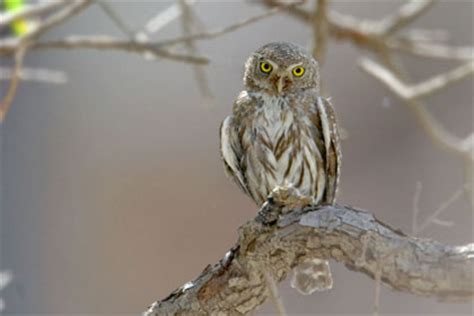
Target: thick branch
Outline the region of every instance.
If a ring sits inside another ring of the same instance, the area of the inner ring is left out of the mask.
[[[270,294],[265,281],[265,274],[269,273],[275,281],[283,281],[293,268],[307,258],[316,256],[325,259],[331,259],[344,263],[350,270],[362,272],[374,279],[378,272],[382,281],[396,290],[443,300],[470,301],[474,295],[473,280],[474,258],[474,244],[456,247],[444,245],[432,240],[410,237],[382,223],[369,213],[346,206],[327,206],[295,211],[276,217],[282,209],[267,205],[254,220],[248,222],[240,228],[238,242],[219,263],[207,267],[195,280],[176,290],[166,298],[153,304],[144,315],[206,315],[210,314],[235,315],[248,313],[261,305]]]

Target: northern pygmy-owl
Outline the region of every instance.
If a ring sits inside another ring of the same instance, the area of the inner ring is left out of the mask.
[[[246,194],[260,206],[275,188],[291,186],[297,189],[303,196],[310,197],[313,204],[331,204],[335,202],[340,170],[340,147],[334,111],[329,101],[319,94],[319,72],[317,61],[302,48],[292,43],[274,42],[263,46],[251,55],[245,65],[244,84],[245,88],[239,95],[233,106],[233,113],[223,121],[220,131],[222,157],[227,171]],[[331,288],[332,282],[327,262],[316,259],[299,268],[293,280],[294,285],[302,292],[308,294],[318,289]]]

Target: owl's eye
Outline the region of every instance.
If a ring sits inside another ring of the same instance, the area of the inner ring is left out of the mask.
[[[300,66],[297,66],[293,68],[292,73],[295,77],[300,77],[304,74],[305,70],[304,68]]]
[[[271,72],[272,70],[272,65],[270,63],[266,62],[261,62],[260,65],[260,69],[263,73],[267,73],[267,74]]]

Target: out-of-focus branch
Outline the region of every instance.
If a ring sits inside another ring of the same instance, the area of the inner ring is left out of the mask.
[[[129,39],[134,39],[135,37],[135,33],[133,29],[123,20],[115,9],[108,1],[104,0],[94,0],[94,2],[98,4],[106,15],[112,20],[117,27],[119,29],[126,35],[127,35]]]
[[[401,98],[405,100],[422,98],[432,94],[444,88],[473,74],[474,72],[474,61],[468,62],[452,70],[442,74],[437,75],[418,84],[408,85],[397,78],[397,76],[381,65],[367,58],[363,58],[360,63],[362,69],[383,83]]]
[[[158,32],[162,30],[166,26],[170,23],[175,20],[181,15],[181,11],[178,3],[174,3],[167,8],[161,11],[146,22],[143,28],[139,33],[140,36],[148,37],[150,35]],[[197,0],[188,0],[187,3],[190,6],[194,4]]]
[[[67,6],[61,9],[50,16],[43,21],[38,27],[34,29],[19,40],[25,42],[39,37],[51,29],[61,24],[73,16],[77,15],[85,9],[92,3],[91,0],[75,0],[68,2]]]
[[[5,96],[0,104],[0,121],[2,123],[10,107],[16,92],[20,79],[20,75],[23,62],[26,53],[30,48],[30,47],[41,35],[57,25],[59,25],[71,17],[79,13],[83,10],[90,4],[91,0],[76,0],[65,6],[59,8],[57,12],[53,13],[35,28],[20,38],[14,38],[9,41],[4,41],[0,43],[0,55],[5,54],[5,52],[12,54],[14,57],[14,67],[11,79]],[[4,49],[4,45],[11,45],[12,49],[9,51]],[[41,10],[36,10],[34,14],[42,13],[45,8],[41,6]],[[19,17],[17,16],[10,21],[14,21]],[[53,8],[48,6],[48,10]],[[26,14],[23,10],[23,14]]]
[[[150,53],[158,57],[162,57],[178,61],[199,64],[207,64],[209,61],[207,57],[180,53],[171,51],[149,43],[144,43],[131,40],[125,40],[108,36],[97,36],[71,36],[57,40],[37,42],[31,45],[30,49],[87,49],[110,50],[120,50],[139,54]]]
[[[313,45],[313,55],[320,64],[324,63],[328,33],[328,27],[327,12],[328,0],[318,0],[315,5],[315,9],[313,13],[313,32],[314,36]]]
[[[418,182],[413,203],[412,233],[413,235],[417,236],[431,224],[436,224],[444,226],[451,226],[454,224],[452,222],[448,222],[440,219],[439,216],[448,209],[450,205],[451,205],[463,195],[464,191],[471,188],[472,183],[468,183],[464,184],[461,188],[456,191],[425,219],[419,224],[419,215],[420,211],[419,206],[419,198],[421,194],[422,187],[420,182],[419,184]]]
[[[386,43],[389,48],[395,51],[405,52],[416,56],[423,57],[439,59],[443,59],[457,61],[468,61],[474,59],[474,47],[460,47],[448,46],[443,44],[433,43],[424,43],[399,39],[393,39],[389,39]]]
[[[51,84],[62,84],[67,82],[67,76],[64,72],[41,68],[30,68],[22,67],[19,75],[20,80],[25,81],[30,81],[41,82]],[[11,80],[14,75],[14,69],[6,67],[0,67],[0,80]]]
[[[308,11],[298,6],[288,6],[286,7],[285,8],[285,13],[287,13],[298,19],[308,22],[312,19],[312,14]],[[272,8],[281,7],[285,6],[285,3],[280,1],[272,0],[261,0],[261,1],[256,2]],[[305,1],[301,1],[302,3],[307,2]]]
[[[20,74],[24,58],[26,51],[26,46],[22,45],[16,51],[14,57],[14,62],[15,62],[8,88],[5,96],[0,102],[0,122],[3,121],[11,105],[13,99],[16,93],[20,79]]]
[[[399,7],[394,13],[387,16],[380,22],[378,32],[386,36],[392,34],[411,23],[432,7],[434,4],[434,0],[412,0],[407,3]]]
[[[302,1],[289,4],[283,5],[278,6],[260,14],[255,15],[251,17],[219,29],[209,31],[171,39],[158,41],[155,45],[158,46],[167,46],[179,44],[187,42],[190,40],[209,40],[237,30],[241,28],[262,20],[266,18],[270,17],[280,12],[283,12],[287,9],[292,8],[296,6],[301,5]]]
[[[41,17],[40,22],[26,34],[21,37],[11,37],[0,40],[0,55],[13,57],[18,55],[21,47],[22,57],[26,51],[41,49],[77,49],[120,50],[140,54],[146,58],[165,58],[176,61],[201,65],[205,64],[210,61],[205,57],[197,55],[194,42],[196,40],[212,39],[231,32],[271,16],[285,9],[296,7],[305,1],[300,1],[288,4],[284,4],[265,12],[214,31],[191,34],[190,25],[187,24],[190,19],[190,13],[189,9],[194,0],[181,0],[181,8],[175,4],[161,12],[146,24],[143,31],[135,33],[106,0],[77,0],[65,1],[59,0],[46,4],[39,4],[10,14],[0,15],[0,29],[9,25],[17,19],[35,16],[39,16],[43,13],[50,13],[45,17]],[[81,12],[93,3],[97,3],[114,23],[127,35],[128,39],[122,39],[106,36],[97,35],[85,36],[67,36],[61,39],[41,41],[40,36]],[[184,36],[172,39],[151,42],[148,35],[157,31],[183,13],[187,17],[183,18]],[[13,71],[8,91],[1,104],[2,114],[0,118],[4,117],[12,101],[18,84],[20,71]],[[204,80],[202,68],[196,68],[196,76],[201,89],[206,97],[210,96],[210,90]],[[188,49],[189,54],[182,54],[169,48],[183,43]],[[15,62],[15,70],[22,63]]]
[[[364,273],[373,279],[380,272],[380,280],[398,291],[445,300],[470,302],[474,295],[473,279],[474,257],[474,244],[456,247],[444,245],[432,240],[409,237],[381,222],[368,212],[341,205],[308,208],[304,210],[293,210],[281,216],[282,209],[274,205],[267,204],[260,212],[258,216],[241,227],[239,231],[239,239],[236,244],[219,263],[208,267],[193,281],[178,289],[162,300],[156,302],[145,312],[145,316],[158,315],[207,315],[211,314],[240,315],[246,314],[256,309],[272,294],[266,284],[264,271],[272,275],[277,282],[284,280],[294,266],[302,262],[308,257],[318,256],[322,259],[332,259],[343,263],[351,270]],[[379,265],[383,257],[384,265]]]
[[[192,26],[195,24],[194,15],[191,9],[191,7],[187,0],[178,0],[181,10],[181,17],[183,33],[186,37],[192,34]],[[205,98],[209,106],[212,102],[212,94],[204,68],[201,66],[193,66],[195,80],[202,94]],[[198,51],[194,40],[190,39],[184,43],[186,48],[190,54],[197,54]]]
[[[22,9],[18,10],[12,12],[0,13],[0,30],[8,26],[15,21],[20,19],[33,17],[38,16],[42,14],[47,13],[61,7],[68,2],[65,0],[57,0],[55,1],[51,1],[40,3],[36,5],[32,6],[28,6]]]
[[[379,20],[362,19],[346,14],[341,13],[334,10],[328,10],[327,14],[328,22],[328,32],[329,36],[336,40],[347,40],[358,46],[372,51],[378,53],[382,46],[386,49],[400,51],[419,56],[435,58],[458,60],[472,60],[474,57],[472,47],[454,47],[434,42],[426,43],[421,43],[415,39],[411,39],[395,34],[400,30],[419,17],[433,7],[434,1],[430,0],[423,0],[421,1],[412,1],[401,6],[396,13],[387,16]],[[301,7],[288,7],[284,12],[304,23],[310,24],[315,23],[312,18],[314,13]],[[280,2],[276,0],[263,0],[258,2],[270,8],[281,6]]]
[[[474,158],[471,152],[473,147],[465,145],[466,141],[458,138],[449,132],[431,115],[424,105],[419,102],[416,98],[421,97],[416,92],[430,93],[445,87],[450,83],[460,79],[473,71],[472,64],[467,64],[448,73],[450,76],[442,77],[442,80],[435,80],[431,79],[426,82],[412,87],[407,85],[400,80],[398,75],[393,72],[388,70],[372,61],[365,59],[361,65],[363,69],[386,85],[389,88],[403,101],[412,109],[423,127],[431,138],[434,143],[439,145],[466,158],[472,164]],[[446,79],[451,77],[451,81]],[[427,89],[431,87],[432,90]],[[421,87],[422,89],[416,88]]]

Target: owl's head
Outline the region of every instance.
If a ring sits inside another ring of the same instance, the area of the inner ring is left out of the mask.
[[[303,48],[297,45],[286,42],[273,42],[265,45],[257,50],[250,56],[245,65],[244,83],[246,88],[252,91],[265,92],[274,95],[286,95],[300,92],[309,89],[319,89],[319,77],[318,64],[314,58]]]

